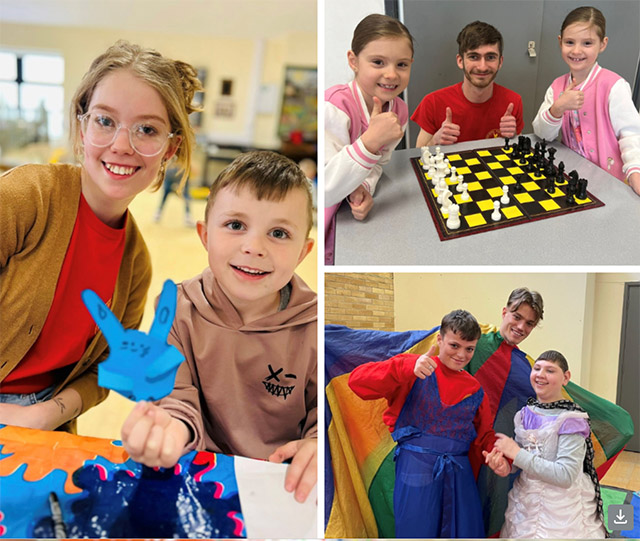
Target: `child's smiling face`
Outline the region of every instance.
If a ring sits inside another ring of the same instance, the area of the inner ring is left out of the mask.
[[[279,201],[264,199],[258,200],[249,187],[236,188],[229,186],[219,191],[209,212],[206,223],[198,221],[198,230],[201,240],[208,252],[209,265],[221,288],[246,322],[276,312],[280,297],[279,292],[291,279],[297,266],[312,249],[314,240],[307,238],[308,219],[307,196],[302,189],[292,189]]]
[[[560,366],[550,361],[540,359],[535,362],[530,375],[530,381],[533,388],[539,401],[545,403],[557,401],[562,399],[562,387],[567,384],[570,379],[570,371],[563,372]]]
[[[559,39],[562,57],[569,67],[572,75],[580,80],[584,80],[595,63],[600,53],[604,51],[607,45],[608,38],[600,39],[595,26],[584,23],[573,23],[566,27]]]
[[[459,371],[463,369],[471,360],[473,356],[478,339],[469,341],[464,339],[456,332],[448,330],[444,335],[438,334],[437,340],[439,347],[439,359],[443,364],[452,370]]]
[[[396,97],[406,88],[409,82],[413,54],[410,41],[405,37],[386,37],[371,41],[356,55],[350,50],[348,54],[348,61],[355,74],[355,78],[361,90],[370,112],[373,106],[373,96],[378,97],[383,104]]]

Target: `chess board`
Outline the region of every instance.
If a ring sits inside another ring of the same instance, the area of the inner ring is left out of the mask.
[[[451,231],[446,225],[448,214],[443,212],[437,201],[437,195],[427,171],[423,170],[421,158],[411,158],[412,165],[419,181],[421,189],[439,235],[442,241],[558,216],[604,206],[604,203],[588,192],[586,199],[577,199],[571,204],[567,202],[568,177],[565,173],[563,182],[556,182],[552,194],[546,190],[547,181],[545,175],[527,171],[525,160],[533,154],[529,154],[523,159],[517,160],[512,158],[513,149],[504,150],[500,147],[455,152],[445,155],[450,166],[455,166],[458,174],[462,174],[468,186],[469,200],[463,201],[455,183],[447,175],[446,180],[449,189],[453,194],[452,199],[460,208],[460,228]],[[494,208],[493,202],[503,197],[503,185],[509,186],[509,203],[500,206],[501,220],[495,221],[491,218]]]

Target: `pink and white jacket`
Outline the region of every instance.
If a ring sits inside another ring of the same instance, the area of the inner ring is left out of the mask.
[[[561,119],[556,118],[548,111],[554,102],[569,85],[571,80],[570,74],[563,75],[555,80],[546,92],[545,99],[533,123],[534,132],[539,137],[549,140],[555,139],[562,128],[562,142],[620,180],[625,180],[631,173],[640,172],[640,116],[632,100],[630,86],[623,78],[611,71],[602,68],[596,63],[583,83],[575,88],[584,92],[584,105],[578,112],[582,142],[582,148],[576,144],[576,139],[572,135],[571,118],[573,111],[566,111]]]
[[[390,160],[391,154],[401,139],[383,148],[379,154],[373,154],[366,149],[360,138],[369,126],[370,116],[363,96],[355,80],[345,85],[337,85],[325,90],[325,208],[338,204],[363,183],[372,196],[382,172],[382,166]],[[408,122],[408,108],[404,101],[396,97],[388,103],[388,111],[396,113],[404,131]]]

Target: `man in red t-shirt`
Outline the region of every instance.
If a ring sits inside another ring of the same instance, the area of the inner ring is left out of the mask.
[[[497,137],[512,138],[517,134],[521,133],[524,125],[522,117],[522,101],[520,95],[493,82],[503,62],[503,39],[499,31],[491,25],[478,21],[467,25],[459,34],[457,40],[459,50],[456,57],[458,67],[463,71],[464,77],[462,82],[433,92],[425,96],[410,118],[422,128],[417,138],[416,146],[444,145],[467,141]]]

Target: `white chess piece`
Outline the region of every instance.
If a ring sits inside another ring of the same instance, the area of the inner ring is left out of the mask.
[[[462,175],[457,175],[457,184],[456,191],[459,192],[463,192],[464,176]]]
[[[456,183],[457,181],[456,168],[455,166],[451,166],[450,169],[450,179],[451,183]]]
[[[451,195],[451,193],[449,189],[448,189],[445,184],[445,188],[441,188],[441,190],[437,199],[438,204],[443,205],[445,204],[445,199],[448,199]]]
[[[451,191],[447,189],[443,194],[441,211],[442,209],[443,214],[448,214],[449,210],[453,203],[450,198],[451,194],[452,195]]]
[[[491,219],[494,221],[498,221],[500,220],[502,216],[499,209],[500,209],[500,202],[499,200],[495,200],[493,204],[494,208],[494,210],[492,214],[491,215]]]
[[[510,201],[509,194],[508,196],[509,188],[509,187],[505,185],[502,189],[503,189],[503,195],[500,200],[502,204],[503,205],[507,205]]]
[[[462,201],[466,201],[469,200],[470,197],[468,191],[468,184],[466,183],[461,183],[462,189],[462,193],[460,198]]]
[[[448,212],[449,215],[447,220],[446,225],[448,229],[453,230],[460,228],[459,207],[457,204],[452,204],[449,209]]]

